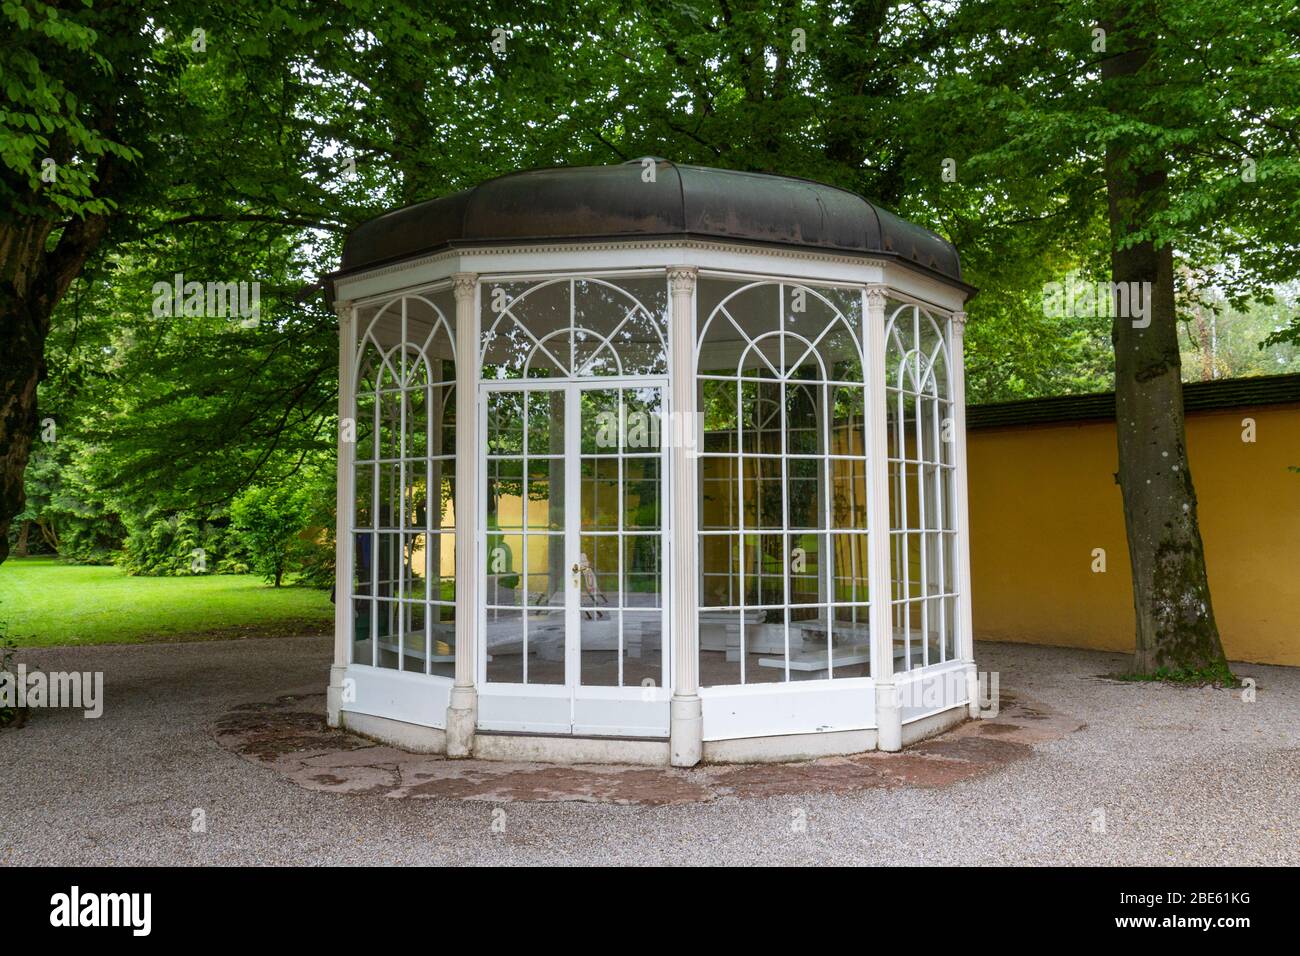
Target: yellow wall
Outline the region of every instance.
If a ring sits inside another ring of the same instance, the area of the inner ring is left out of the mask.
[[[976,429],[968,433],[973,611],[976,638],[1128,651],[1135,645],[1131,585],[1120,490],[1112,477],[1118,466],[1113,422]],[[1300,475],[1286,468],[1300,463],[1300,407],[1277,406],[1194,413],[1187,420],[1188,448],[1206,554],[1211,594],[1226,654],[1230,660],[1300,665]],[[1092,572],[1093,548],[1106,549],[1106,573]],[[1256,420],[1256,442],[1242,442],[1242,419]]]

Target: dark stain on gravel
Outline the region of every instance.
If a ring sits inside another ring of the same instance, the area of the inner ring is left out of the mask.
[[[594,765],[559,765],[447,759],[437,755],[410,753],[327,726],[323,718],[324,695],[292,696],[238,705],[216,723],[213,734],[223,747],[249,761],[272,768],[303,788],[351,796],[371,796],[389,799],[449,799],[497,802],[583,802],[653,806],[692,804],[722,799],[747,799],[905,787],[930,788],[950,786],[996,770],[1032,754],[1036,746],[1080,729],[1083,723],[1038,704],[1003,693],[998,717],[971,721],[895,754],[876,752],[784,764],[706,765],[690,769]]]

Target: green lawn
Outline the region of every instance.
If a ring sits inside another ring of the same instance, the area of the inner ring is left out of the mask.
[[[21,646],[120,643],[322,633],[330,631],[334,608],[326,591],[295,587],[273,588],[252,575],[199,575],[183,577],[132,577],[113,567],[69,565],[44,557],[6,560],[0,567],[0,634],[12,637]]]

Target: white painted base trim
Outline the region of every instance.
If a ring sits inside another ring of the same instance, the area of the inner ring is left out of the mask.
[[[344,711],[341,714],[342,726],[350,732],[415,753],[442,754],[446,752],[446,735],[444,730],[371,715]]]
[[[607,737],[585,737],[479,732],[474,737],[472,756],[476,759],[565,764],[621,764],[647,766],[669,766],[671,744],[666,740],[643,740]],[[775,763],[807,760],[866,752],[878,748],[876,729],[744,738],[703,742],[704,763]],[[446,754],[447,738],[444,730],[344,710],[341,714],[342,726],[350,732],[415,753]],[[902,726],[903,745],[907,746],[946,731],[967,719],[965,704],[958,704],[940,713],[917,718]]]
[[[347,668],[344,678],[345,688],[350,691],[340,705],[345,713],[368,715],[443,730],[445,723],[453,682],[448,678],[413,674],[364,665],[351,664]]]
[[[908,746],[951,729],[969,719],[967,705],[963,702],[952,706],[944,711],[913,719],[902,726],[902,746]]]
[[[876,725],[874,684],[869,677],[833,680],[815,680],[777,684],[756,684],[701,689],[703,728],[704,742],[756,737],[776,737],[802,734],[821,735],[834,732],[873,729]]]
[[[968,704],[968,662],[955,661],[927,667],[895,675],[899,707],[901,711],[901,720],[904,725],[923,717],[947,711],[956,704]]]
[[[333,664],[330,671],[330,682],[327,688],[327,725],[334,728],[341,726],[341,714],[345,692],[344,681],[346,677],[346,665]]]
[[[707,741],[703,745],[703,760],[707,763],[771,763],[809,760],[821,757],[853,754],[877,749],[877,733],[875,729]]]
[[[477,759],[568,764],[625,764],[655,766],[669,765],[670,748],[668,740],[642,740],[606,737],[549,736],[526,734],[503,734],[480,731],[474,736],[473,755]]]

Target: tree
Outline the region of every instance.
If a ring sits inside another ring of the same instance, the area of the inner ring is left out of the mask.
[[[1294,67],[1298,47],[1284,12],[1259,1],[1223,7],[1209,2],[1067,3],[1032,9],[997,0],[963,6],[957,28],[976,57],[967,74],[946,79],[941,96],[953,110],[977,116],[984,133],[965,144],[977,152],[976,168],[1013,170],[1020,178],[1065,171],[1072,184],[1038,208],[1042,216],[1105,204],[1111,278],[1150,290],[1150,320],[1120,313],[1111,322],[1116,364],[1119,471],[1133,573],[1137,672],[1228,677],[1213,612],[1185,447],[1177,332],[1176,256],[1180,273],[1222,287],[1234,305],[1269,295],[1269,285],[1296,275],[1300,255],[1294,242],[1294,211],[1300,176],[1296,155],[1300,80]]]
[[[270,487],[260,486],[248,489],[235,499],[231,507],[231,514],[234,530],[251,557],[254,570],[273,583],[273,587],[280,587],[285,574],[290,568],[297,538],[307,527],[311,511],[311,503],[303,487]]]

